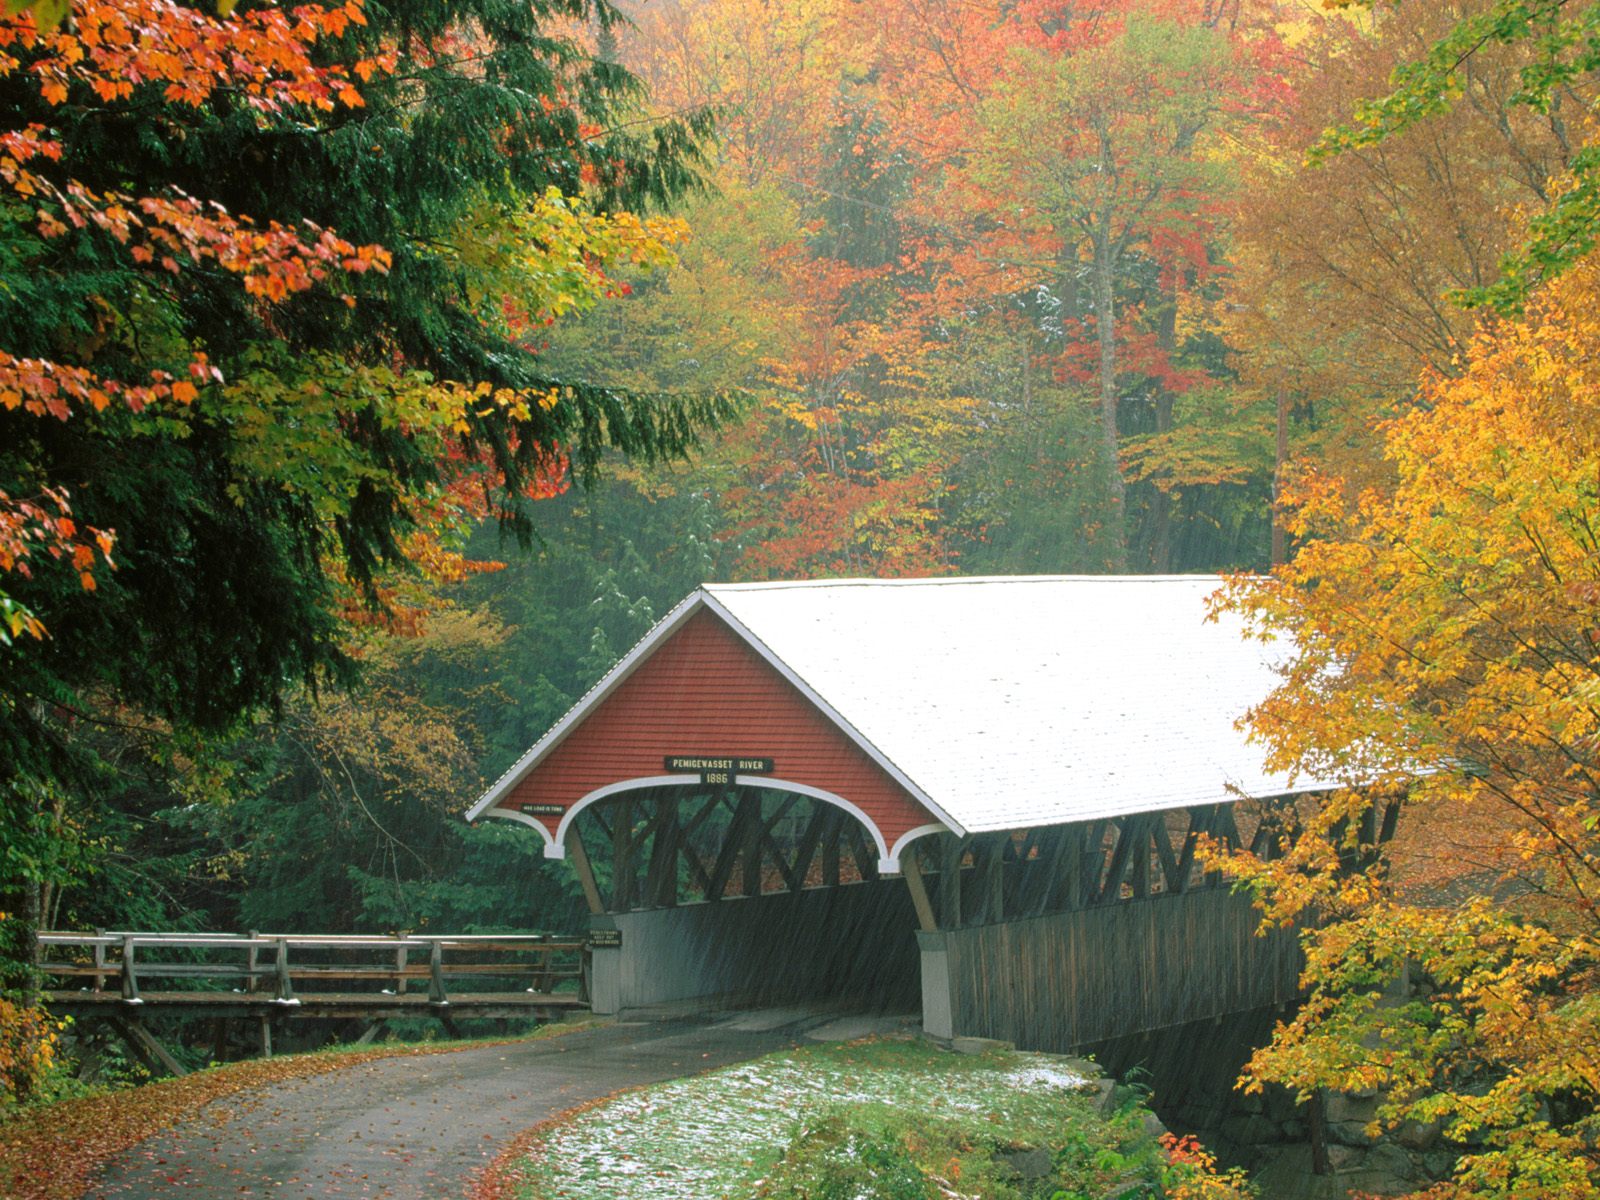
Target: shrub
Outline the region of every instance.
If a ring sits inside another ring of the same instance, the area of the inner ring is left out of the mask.
[[[857,1200],[865,1195],[877,1200],[938,1200],[942,1192],[914,1160],[913,1150],[904,1131],[860,1123],[845,1112],[830,1112],[801,1127],[758,1194],[765,1200]]]
[[[28,1006],[0,997],[0,1116],[34,1096],[56,1062],[61,1022],[53,1021],[41,1006]]]

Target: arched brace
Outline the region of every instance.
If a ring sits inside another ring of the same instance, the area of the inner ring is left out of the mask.
[[[856,818],[866,828],[879,853],[878,868],[880,873],[897,874],[900,868],[897,857],[891,854],[886,839],[871,817],[855,804],[836,794],[808,785],[762,776],[739,775],[734,778],[739,785],[790,792],[819,800],[842,809]]]
[[[564,856],[564,852],[555,842],[550,832],[544,824],[532,816],[511,809],[496,807],[486,811],[483,815],[515,821],[526,825],[536,830],[544,841],[544,858],[560,858]]]
[[[564,813],[558,825],[554,838],[545,848],[545,858],[560,859],[567,857],[565,847],[574,820],[582,810],[599,801],[622,792],[666,786],[692,784],[698,781],[697,775],[661,775],[649,777],[640,777],[609,784],[588,793]]]
[[[906,848],[914,841],[923,837],[941,833],[953,832],[942,823],[929,823],[912,829],[901,836],[893,845],[889,857],[894,863],[892,870],[896,872],[900,871],[899,862]]]
[[[553,838],[541,824],[522,814],[500,809],[489,810],[489,814],[508,816],[525,822],[539,829],[546,839],[545,858],[560,859],[565,857],[565,844],[574,820],[586,807],[622,792],[669,786],[693,786],[699,783],[698,775],[661,775],[620,781],[594,790],[584,796],[563,814]],[[805,784],[758,775],[736,775],[735,785],[799,794],[838,807],[856,818],[866,829],[878,851],[878,868],[881,873],[894,874],[900,872],[898,854],[891,851],[881,831],[869,815],[849,800],[828,791]],[[944,826],[931,826],[924,829],[942,829]]]

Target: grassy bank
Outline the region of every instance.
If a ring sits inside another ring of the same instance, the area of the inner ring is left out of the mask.
[[[1103,1115],[1096,1104],[1097,1089],[1057,1058],[1002,1052],[979,1056],[954,1055],[923,1041],[885,1040],[805,1048],[613,1097],[535,1129],[516,1155],[504,1159],[481,1181],[476,1200],[1018,1200],[1138,1200],[1162,1196],[1239,1196],[1237,1188],[1172,1155],[1145,1127],[1145,1111],[1135,1103]]]

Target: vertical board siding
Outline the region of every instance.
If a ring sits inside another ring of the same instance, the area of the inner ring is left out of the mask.
[[[1285,1002],[1296,998],[1300,955],[1295,931],[1276,930],[1261,938],[1255,935],[1259,920],[1247,897],[1216,889],[1116,903],[1094,908],[947,932],[956,1032],[1013,1041],[1021,1048],[1064,1052],[1102,1040]]]
[[[630,779],[663,775],[665,755],[724,755],[773,758],[775,778],[819,788],[851,801],[871,816],[889,846],[905,832],[935,820],[913,797],[712,612],[704,610],[691,617],[607,697],[500,802],[507,809],[533,803],[568,807],[598,788]],[[543,819],[553,832],[560,818]]]

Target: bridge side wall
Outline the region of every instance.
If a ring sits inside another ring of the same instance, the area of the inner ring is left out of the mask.
[[[621,931],[621,949],[595,949],[592,991],[594,1011],[604,1013],[679,1000],[720,997],[767,1002],[852,996],[914,1010],[918,993],[918,959],[915,915],[903,881],[893,879],[591,918],[593,925]]]
[[[944,994],[924,998],[924,1015],[949,1011],[949,1033],[1004,1039],[1026,1049],[1064,1052],[1140,1030],[1154,1030],[1294,1000],[1301,959],[1295,932],[1281,930],[1256,937],[1258,918],[1247,897],[1210,889],[921,936],[923,986]],[[929,1033],[948,1034],[929,1025]]]

